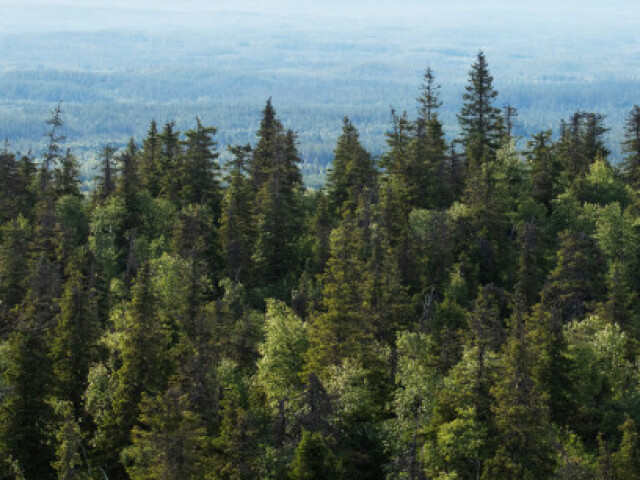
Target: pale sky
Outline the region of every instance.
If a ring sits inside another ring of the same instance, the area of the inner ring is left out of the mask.
[[[181,29],[202,28],[230,22],[249,23],[249,14],[255,18],[296,20],[312,28],[331,22],[343,23],[350,21],[373,26],[392,23],[411,26],[443,24],[473,29],[479,27],[479,22],[505,28],[523,21],[533,24],[549,24],[583,29],[583,34],[603,28],[616,27],[623,30],[637,27],[640,16],[640,3],[635,0],[539,0],[535,1],[481,0],[325,0],[321,1],[289,0],[215,0],[211,1],[195,0],[170,1],[166,0],[0,0],[0,26],[3,32],[24,32],[50,30],[132,29],[149,30],[169,27]],[[238,14],[243,14],[243,19],[238,18]]]

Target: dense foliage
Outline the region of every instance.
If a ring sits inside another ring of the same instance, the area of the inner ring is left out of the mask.
[[[196,119],[195,127],[181,135],[172,123],[150,125],[147,137],[120,150],[104,146],[93,192],[80,193],[78,160],[64,146],[62,109],[58,106],[48,120],[47,152],[40,161],[5,150],[0,153],[0,474],[2,479],[378,479],[639,479],[640,356],[640,107],[630,110],[622,167],[609,164],[603,116],[581,110],[562,123],[556,141],[549,130],[533,135],[524,151],[517,151],[512,126],[514,107],[499,108],[487,62],[482,52],[472,66],[459,120],[462,137],[448,145],[439,116],[439,87],[430,68],[418,99],[418,117],[393,111],[384,156],[375,159],[361,144],[357,127],[345,117],[325,189],[316,191],[303,188],[296,134],[283,126],[270,99],[264,108],[255,145],[229,146],[229,159],[221,169],[215,129]]]

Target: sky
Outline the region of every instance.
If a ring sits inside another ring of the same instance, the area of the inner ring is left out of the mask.
[[[341,25],[354,22],[358,26],[377,26],[390,23],[414,26],[443,24],[461,29],[477,29],[479,21],[488,22],[493,26],[517,30],[522,22],[539,25],[556,25],[583,31],[583,35],[614,27],[623,30],[636,28],[640,14],[640,3],[634,0],[580,0],[541,0],[531,1],[501,0],[399,0],[395,1],[365,0],[234,0],[183,0],[179,1],[157,0],[35,0],[0,0],[1,11],[0,24],[4,32],[23,32],[134,28],[138,30],[152,30],[169,27],[177,29],[202,28],[235,21],[240,25],[261,19],[273,22],[294,20],[311,27],[322,28],[334,23]]]

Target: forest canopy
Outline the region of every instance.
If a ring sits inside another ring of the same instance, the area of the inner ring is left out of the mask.
[[[305,188],[295,125],[286,125],[276,113],[276,98],[266,100],[253,143],[221,147],[217,128],[196,117],[191,128],[181,133],[174,122],[151,122],[144,138],[132,138],[123,149],[106,142],[97,153],[98,170],[89,192],[81,185],[79,160],[65,141],[64,104],[57,104],[47,122],[46,152],[40,157],[15,152],[6,144],[0,159],[0,479],[350,479],[640,479],[638,432],[640,417],[640,107],[628,105],[622,163],[611,164],[605,115],[581,109],[561,120],[558,131],[543,130],[517,143],[515,106],[502,104],[483,51],[471,65],[457,120],[459,133],[451,142],[441,118],[442,99],[436,70],[427,69],[417,96],[415,115],[392,110],[383,153],[375,156],[363,146],[357,123],[345,116],[323,187]]]

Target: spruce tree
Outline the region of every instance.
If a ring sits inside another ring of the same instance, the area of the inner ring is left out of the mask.
[[[258,155],[262,163],[260,169],[264,179],[254,199],[252,217],[255,228],[255,242],[252,255],[256,285],[269,288],[277,288],[272,293],[280,298],[285,295],[281,282],[286,281],[287,273],[292,271],[296,263],[296,249],[302,226],[299,211],[299,197],[302,186],[302,179],[299,167],[300,160],[296,145],[296,136],[291,130],[285,133],[279,133],[274,140],[275,144],[271,157],[264,156],[256,150],[254,156]]]
[[[217,162],[218,154],[215,150],[217,143],[212,139],[216,132],[216,128],[203,126],[200,119],[196,116],[196,129],[185,132],[184,151],[182,188],[181,197],[183,205],[192,204],[208,205],[216,220],[220,217],[221,190],[219,178],[219,166]]]
[[[74,416],[78,420],[83,414],[83,403],[82,398],[87,386],[87,377],[91,364],[98,360],[98,348],[97,344],[100,328],[96,314],[95,303],[91,297],[91,293],[86,289],[87,279],[80,271],[74,270],[69,274],[60,303],[60,311],[53,334],[51,350],[51,356],[55,381],[55,393],[61,400],[70,402]]]
[[[536,353],[531,344],[529,329],[524,312],[525,307],[522,292],[517,291],[511,321],[510,332],[503,356],[502,374],[499,381],[492,390],[492,394],[495,398],[494,413],[498,436],[498,448],[493,458],[486,464],[484,478],[499,479],[528,478],[537,479],[552,478],[555,458],[551,442],[551,427],[546,396],[534,379]]]
[[[413,206],[425,208],[434,207],[447,207],[452,201],[452,194],[447,183],[447,145],[444,136],[443,125],[438,116],[438,110],[442,105],[439,95],[440,85],[436,84],[432,69],[428,68],[425,74],[421,94],[418,98],[419,105],[417,118],[415,124],[415,135],[412,142],[412,149],[410,153],[412,157],[412,168],[408,173],[410,184],[410,196]]]
[[[363,310],[362,281],[366,274],[365,240],[362,228],[358,226],[356,214],[346,211],[341,223],[331,234],[330,256],[323,277],[323,311],[312,321],[310,335],[312,345],[307,356],[308,360],[307,371],[317,373],[322,380],[329,365],[337,365],[344,359],[350,357],[362,358],[373,338],[374,331],[370,320]]]
[[[114,154],[116,153],[116,149],[108,143],[102,149],[99,156],[100,164],[100,172],[96,179],[96,184],[95,191],[100,201],[103,202],[115,192],[116,186],[116,172]]]
[[[623,143],[623,151],[627,154],[623,163],[623,170],[627,184],[634,188],[640,188],[640,106],[635,105],[630,112],[625,125],[625,140]]]
[[[162,140],[158,132],[156,120],[152,120],[146,137],[143,141],[143,145],[141,155],[141,175],[143,180],[143,184],[150,193],[152,197],[156,197],[160,194],[163,173],[162,154]]]
[[[249,165],[249,175],[255,192],[259,191],[263,183],[268,179],[268,172],[272,167],[276,154],[278,142],[278,138],[282,133],[283,127],[280,121],[277,117],[270,98],[269,98],[262,112],[262,116],[260,126],[257,133],[258,139],[258,143],[253,151]]]
[[[156,306],[156,301],[151,286],[150,268],[145,264],[139,272],[132,290],[132,298],[126,308],[121,334],[121,343],[118,347],[119,351],[120,366],[115,373],[112,397],[109,410],[102,423],[98,425],[99,439],[97,446],[99,453],[110,476],[122,476],[122,467],[119,462],[119,456],[122,449],[129,445],[131,430],[139,422],[140,404],[144,394],[155,396],[164,391],[170,372],[170,365],[168,355],[169,340],[166,326],[160,323]]]
[[[493,105],[499,93],[493,88],[493,77],[489,74],[488,65],[484,53],[480,51],[469,73],[469,83],[466,88],[466,92],[463,96],[464,103],[458,118],[462,132],[462,143],[466,149],[471,164],[477,166],[493,157],[498,144],[500,117],[500,110]]]
[[[251,263],[250,265],[252,228],[251,219],[252,191],[250,181],[246,176],[247,160],[251,151],[250,145],[230,147],[230,152],[234,157],[225,165],[228,171],[226,179],[228,185],[222,201],[222,214],[220,224],[220,234],[226,268],[227,276],[237,282],[246,283],[250,277]]]
[[[369,194],[376,182],[376,171],[374,163],[370,155],[360,143],[358,131],[349,119],[345,117],[341,135],[338,139],[334,154],[334,160],[327,177],[327,193],[332,214],[340,217],[342,210],[347,209],[356,209],[359,196]]]
[[[548,215],[552,209],[551,202],[556,195],[558,190],[557,185],[559,173],[559,167],[556,162],[551,142],[551,136],[552,132],[550,131],[543,131],[533,136],[532,140],[528,144],[528,160],[531,171],[531,195],[533,199],[545,206]]]
[[[338,478],[339,472],[337,461],[330,449],[327,445],[326,441],[320,433],[312,433],[304,431],[300,442],[297,447],[290,468],[289,476],[290,480],[321,480],[333,478]]]

